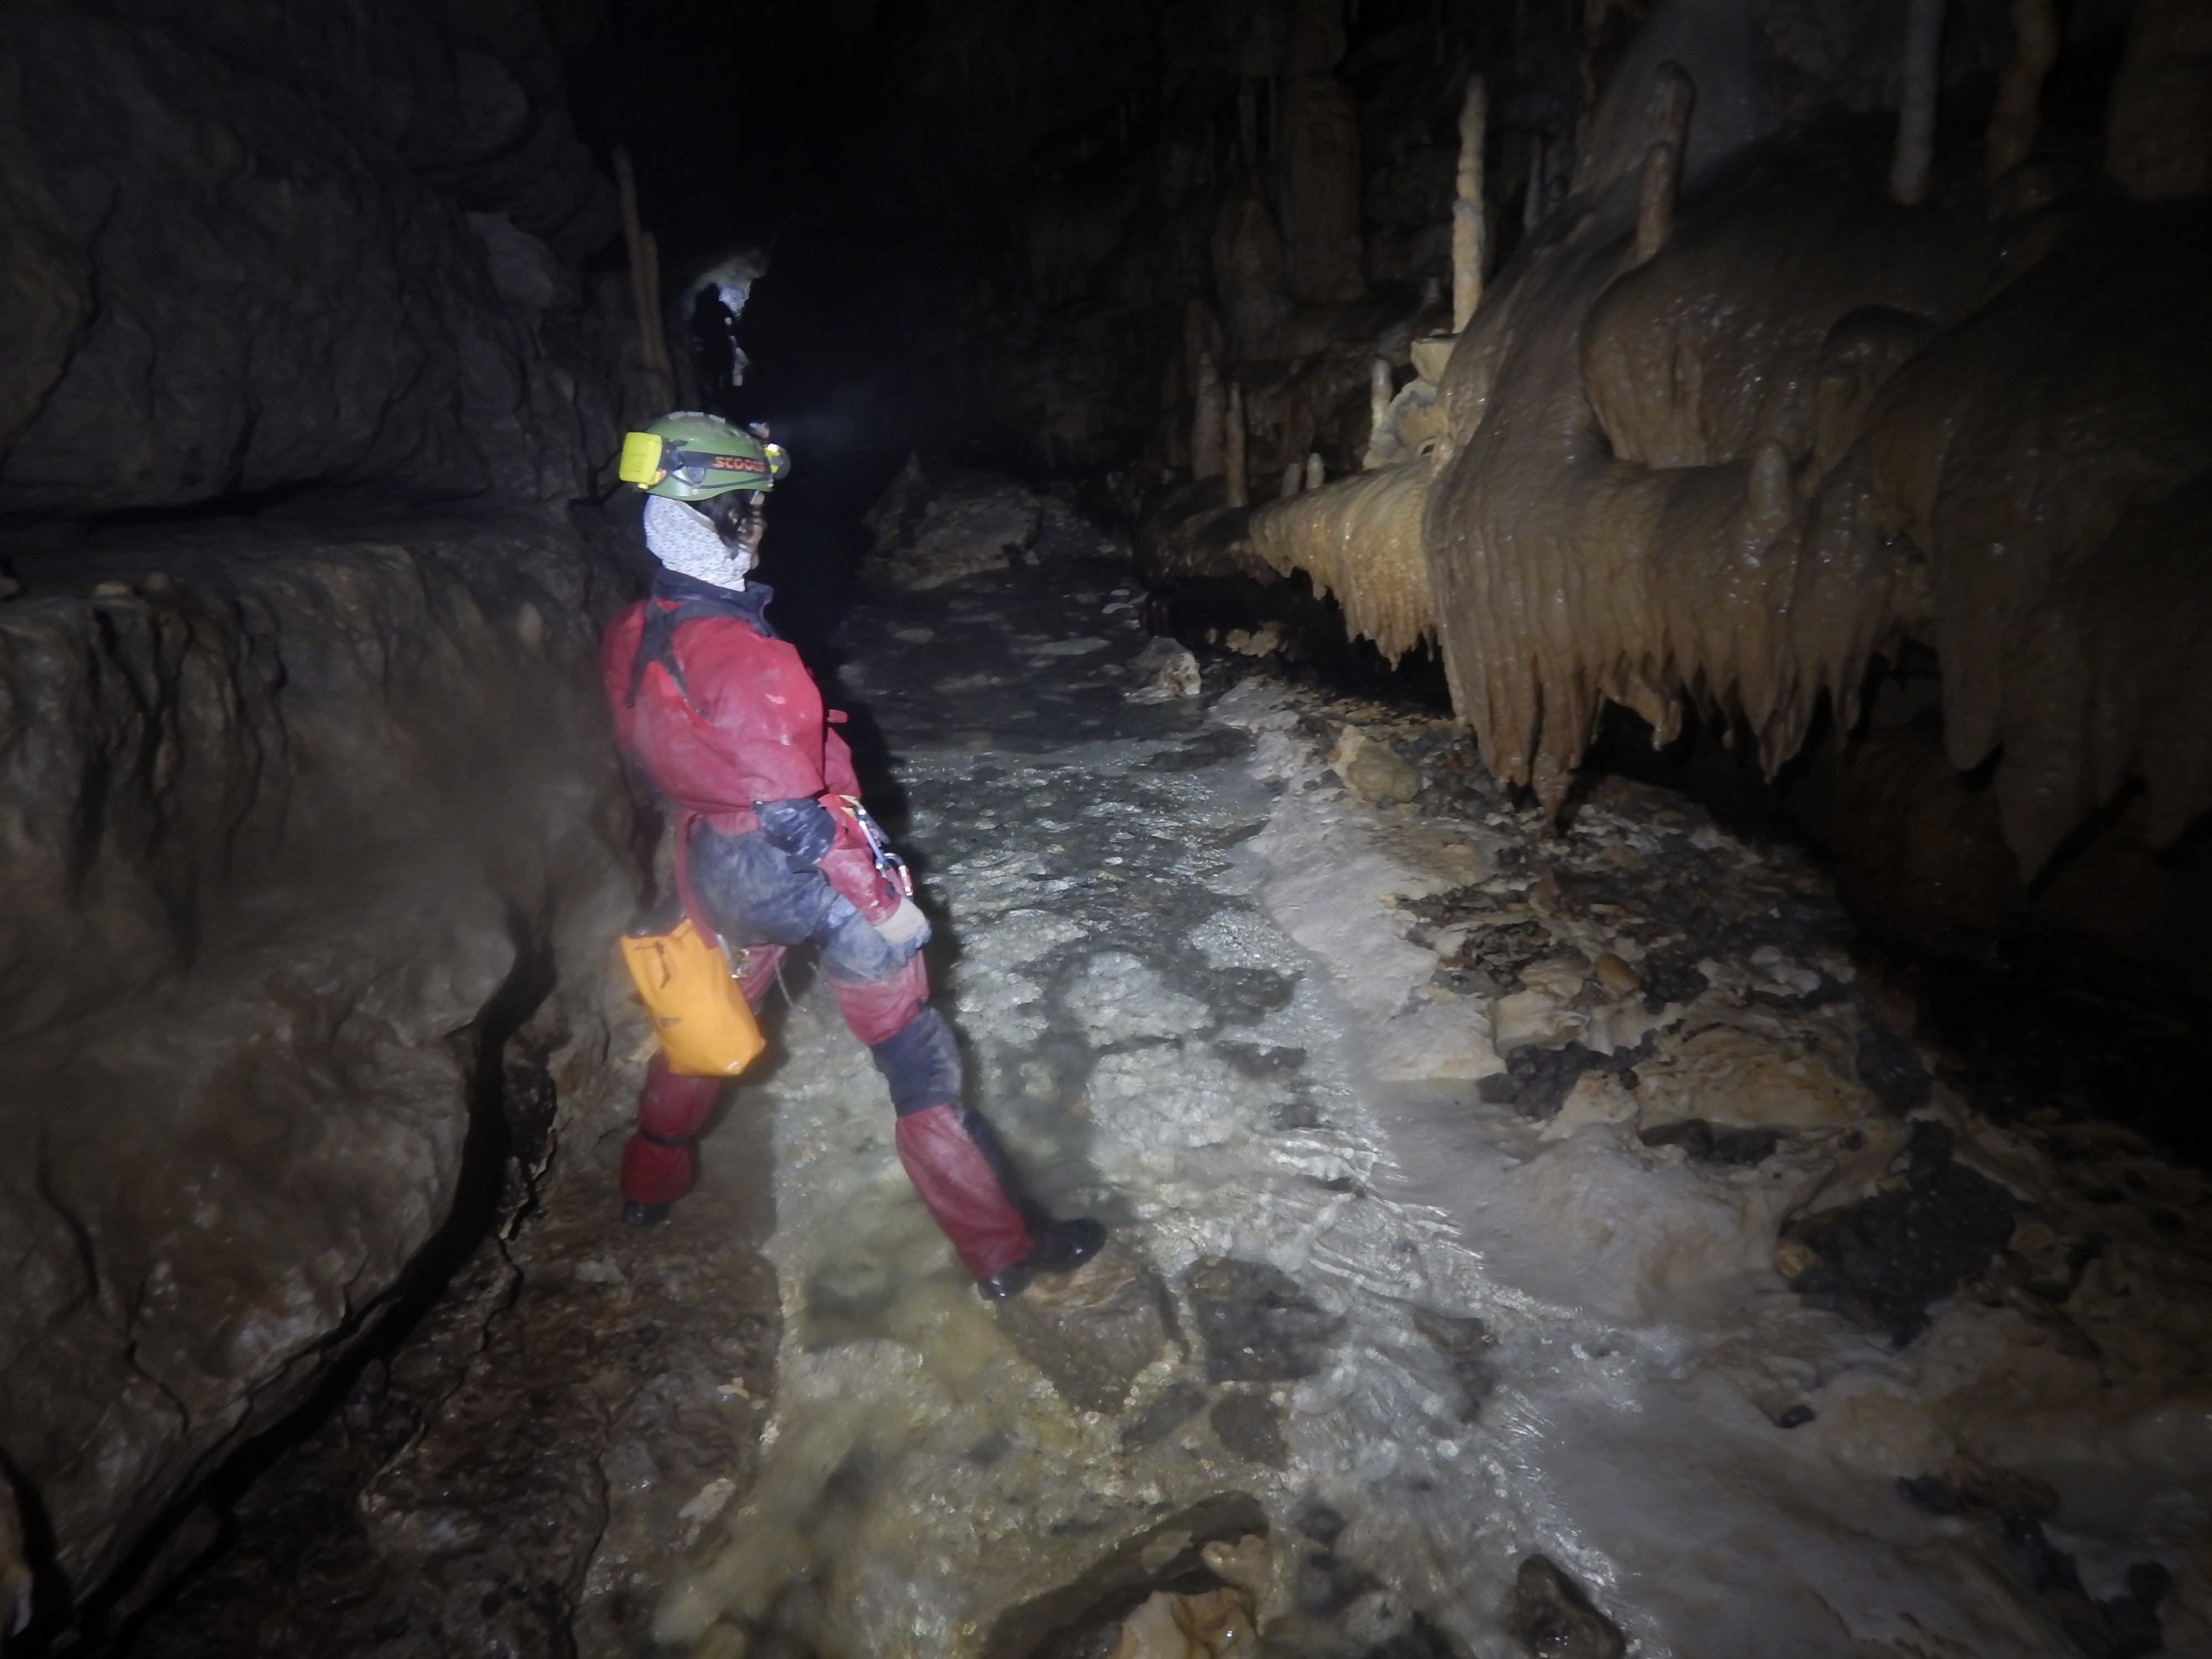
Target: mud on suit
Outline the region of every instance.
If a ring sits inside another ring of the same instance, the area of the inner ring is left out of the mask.
[[[787,948],[811,940],[850,1030],[868,1048],[892,1096],[898,1155],[917,1192],[972,1275],[984,1279],[1025,1259],[1040,1216],[1021,1195],[987,1121],[961,1104],[961,1068],[952,1034],[929,1003],[921,935],[896,944],[876,927],[898,910],[901,895],[878,870],[864,832],[839,798],[860,796],[848,750],[795,649],[775,635],[763,617],[772,590],[756,583],[732,591],[663,568],[647,598],[618,617],[604,641],[601,669],[620,744],[672,813],[678,890],[695,924],[743,950],[739,981],[757,1008]],[[650,1063],[622,1167],[624,1199],[659,1205],[684,1196],[696,1179],[696,1139],[716,1103],[721,1080],[675,1076],[657,1053]]]

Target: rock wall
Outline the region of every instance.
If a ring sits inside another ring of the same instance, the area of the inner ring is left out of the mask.
[[[167,1505],[222,1456],[292,1407],[453,1215],[465,1160],[482,1141],[480,1072],[525,1018],[584,1093],[608,1042],[599,999],[606,945],[631,902],[627,799],[591,673],[597,623],[620,586],[616,570],[582,539],[528,524],[429,528],[415,522],[368,535],[228,526],[154,541],[123,534],[25,567],[29,590],[0,611],[0,784],[9,848],[0,899],[0,1244],[15,1291],[0,1321],[0,1407],[7,1460],[52,1542],[40,1605],[96,1591]]]
[[[554,0],[31,3],[12,8],[0,94],[0,1251],[13,1292],[0,1316],[0,1457],[23,1509],[36,1639],[155,1591],[207,1540],[176,1528],[180,1499],[307,1397],[338,1356],[419,1310],[606,1077],[605,945],[634,897],[629,796],[613,760],[592,672],[597,627],[637,577],[572,504],[598,490],[614,451],[633,321],[584,264],[615,231],[611,195],[568,121],[562,56],[594,27],[594,8]],[[518,1034],[562,1094],[554,1120],[515,1128],[502,1111],[503,1052]]]
[[[606,320],[586,309],[574,266],[614,232],[611,193],[568,125],[555,23],[531,0],[388,5],[237,0],[188,7],[148,0],[83,6],[35,0],[10,9],[9,52],[0,68],[0,235],[11,249],[0,307],[0,520],[89,516],[336,485],[379,485],[416,498],[552,502],[583,494],[614,433]]]

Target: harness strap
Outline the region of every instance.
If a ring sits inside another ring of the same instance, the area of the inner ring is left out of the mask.
[[[668,672],[687,705],[690,695],[674,649],[676,629],[683,622],[719,617],[729,617],[748,621],[738,610],[725,602],[704,599],[685,599],[670,607],[649,599],[645,607],[638,649],[633,659],[626,702],[634,707],[647,666],[658,663]]]
[[[672,832],[675,837],[672,860],[675,883],[681,908],[701,939],[719,941],[720,934],[708,921],[697,898],[690,879],[689,866],[689,845],[692,831],[703,815],[689,807],[677,807]]]

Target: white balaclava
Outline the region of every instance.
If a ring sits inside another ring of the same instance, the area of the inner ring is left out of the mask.
[[[646,543],[655,558],[666,568],[708,584],[734,591],[743,591],[753,559],[748,550],[726,542],[711,519],[691,505],[669,497],[647,495],[642,520]]]

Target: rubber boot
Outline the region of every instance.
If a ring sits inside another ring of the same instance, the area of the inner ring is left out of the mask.
[[[666,1218],[671,1205],[690,1191],[697,1171],[696,1139],[712,1112],[722,1085],[721,1079],[681,1077],[670,1071],[664,1055],[656,1053],[648,1065],[637,1106],[637,1127],[623,1151],[621,1185],[624,1221],[633,1227],[647,1228]]]
[[[1044,1222],[1031,1228],[1033,1249],[1023,1261],[977,1280],[980,1294],[994,1302],[1019,1294],[1036,1274],[1070,1272],[1095,1255],[1105,1242],[1106,1231],[1102,1223],[1087,1217]]]

